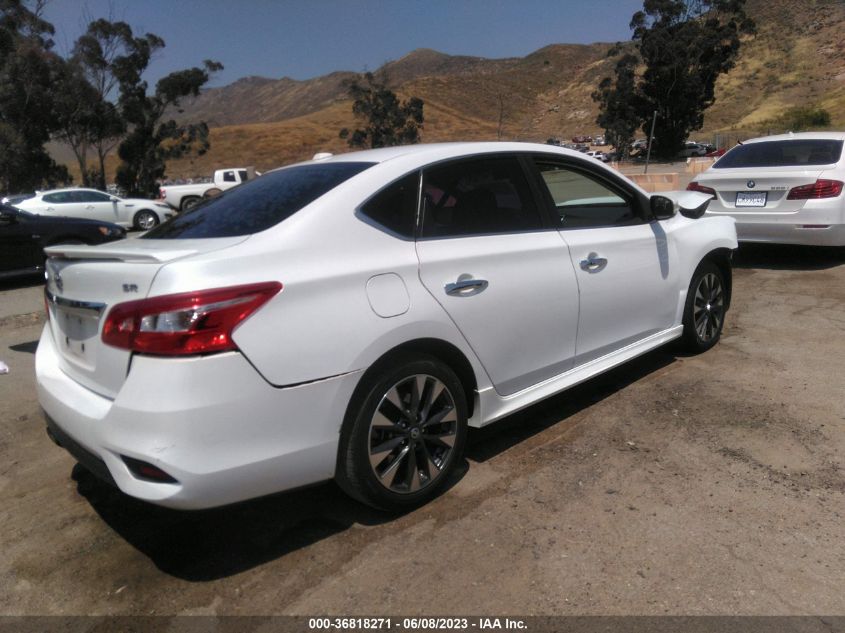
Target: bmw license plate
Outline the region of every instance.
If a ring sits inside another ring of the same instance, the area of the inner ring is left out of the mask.
[[[767,192],[739,192],[736,194],[735,207],[765,207],[767,200]]]

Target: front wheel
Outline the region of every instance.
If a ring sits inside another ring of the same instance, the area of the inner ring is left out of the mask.
[[[434,357],[421,356],[402,356],[371,377],[365,377],[350,405],[344,424],[336,479],[341,487],[352,496],[369,505],[389,511],[399,511],[421,505],[433,498],[443,489],[462,456],[466,437],[467,411],[464,391],[458,378],[450,368]]]
[[[713,347],[719,340],[723,329],[727,306],[727,292],[724,276],[720,269],[711,261],[703,261],[696,270],[691,282],[686,301],[683,320],[684,329],[683,337],[686,348],[693,353],[701,353]]]
[[[153,228],[159,224],[159,218],[154,212],[147,210],[142,210],[135,214],[133,222],[134,226],[137,230],[141,230],[145,231]]]

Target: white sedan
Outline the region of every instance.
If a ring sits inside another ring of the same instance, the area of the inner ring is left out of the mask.
[[[167,204],[147,199],[124,199],[94,189],[78,188],[68,188],[38,192],[33,196],[19,202],[15,206],[28,212],[41,215],[75,217],[104,221],[139,230],[148,230],[173,216],[174,212]]]
[[[710,217],[735,217],[739,241],[838,246],[845,246],[845,196],[842,191],[845,178],[844,133],[811,132],[790,134],[752,139],[734,147],[689,185],[687,189],[705,193],[714,197],[706,212]]]
[[[51,247],[46,292],[49,315],[36,355],[37,389],[51,436],[91,470],[134,497],[179,509],[217,506],[333,478],[354,497],[381,508],[400,509],[421,504],[443,489],[461,458],[468,426],[482,427],[679,337],[691,351],[704,352],[718,342],[731,296],[731,252],[738,246],[732,218],[701,218],[710,196],[692,192],[650,196],[618,173],[579,153],[546,145],[514,143],[456,143],[387,148],[322,158],[276,170],[177,216],[135,240],[96,247]]]

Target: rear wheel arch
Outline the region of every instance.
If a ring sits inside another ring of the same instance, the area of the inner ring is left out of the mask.
[[[477,389],[477,379],[471,363],[460,349],[454,345],[441,339],[431,338],[422,338],[407,341],[391,349],[383,354],[374,362],[370,366],[361,377],[350,401],[350,407],[364,384],[368,384],[370,378],[383,370],[385,366],[390,364],[401,358],[406,358],[410,355],[424,357],[432,357],[448,366],[457,376],[463,388],[467,400],[466,404],[469,418],[473,415],[475,402],[473,395]]]

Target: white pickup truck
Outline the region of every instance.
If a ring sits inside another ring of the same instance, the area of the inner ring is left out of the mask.
[[[253,167],[239,167],[215,170],[212,182],[193,184],[161,186],[159,190],[159,198],[175,209],[184,211],[194,206],[206,198],[215,196],[230,188],[252,179],[259,175]]]

